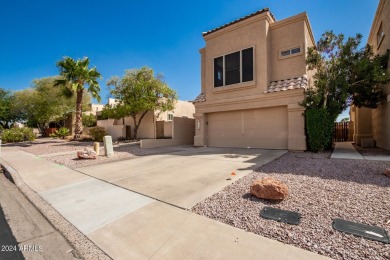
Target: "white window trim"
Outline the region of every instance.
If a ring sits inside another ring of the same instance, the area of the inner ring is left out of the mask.
[[[303,44],[298,44],[300,45],[295,45],[288,47],[282,48],[278,50],[278,54],[279,60],[286,59],[302,55],[304,54]],[[292,49],[296,49],[294,48],[300,48],[300,52],[294,54],[290,54],[285,56],[282,56],[282,52],[290,50],[290,53]]]
[[[238,50],[232,51],[228,53],[217,55],[212,58],[212,80],[213,78],[212,85],[214,90],[223,89],[226,87],[239,86],[243,85],[246,86],[250,85],[254,85],[255,79],[255,70],[256,72],[255,66],[256,62],[255,55],[255,46],[248,46]],[[225,67],[225,56],[236,52],[240,52],[240,82],[238,83],[227,85],[225,83],[226,76]],[[242,67],[242,51],[253,47],[253,77],[252,81],[250,81],[242,82],[242,75],[243,72]],[[218,87],[215,87],[215,82],[214,71],[215,73],[214,60],[217,58],[221,57],[222,55],[223,61],[223,85]]]

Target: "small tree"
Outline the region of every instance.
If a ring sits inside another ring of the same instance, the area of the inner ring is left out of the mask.
[[[50,122],[56,122],[58,123],[64,120],[74,109],[74,105],[75,97],[67,97],[61,89],[53,87],[56,77],[48,77],[46,78],[37,79],[33,81],[32,88],[16,92],[14,101],[13,108],[27,123],[27,125],[38,128],[41,134],[44,134],[44,131]]]
[[[303,105],[308,108],[325,108],[332,119],[334,121],[341,112],[351,105],[362,107],[377,108],[379,104],[383,101],[383,84],[389,81],[390,75],[387,69],[387,62],[389,58],[389,51],[384,55],[380,55],[374,56],[371,47],[367,45],[364,48],[358,49],[363,35],[358,34],[354,37],[349,37],[346,41],[343,34],[336,35],[331,31],[323,34],[316,47],[312,47],[308,48],[307,64],[310,70],[315,70],[314,81],[314,88],[308,90]]]
[[[10,91],[5,90],[1,88],[0,89],[0,125],[2,128],[9,129],[12,123],[16,122],[20,119],[20,115],[15,111],[14,107],[15,99],[15,94]]]
[[[343,34],[336,35],[332,32],[325,32],[315,47],[308,48],[308,53],[306,62],[310,70],[315,70],[314,81],[314,88],[309,88],[306,92],[306,97],[302,103],[307,109],[307,130],[309,145],[313,150],[320,151],[326,148],[331,142],[333,128],[331,126],[339,114],[351,105],[362,107],[377,108],[384,98],[383,91],[383,84],[389,81],[390,75],[387,69],[387,64],[389,57],[389,50],[386,54],[374,56],[371,47],[367,45],[363,48],[359,49],[362,37],[360,34],[345,40]],[[315,127],[316,120],[320,125],[321,122],[321,127]]]
[[[147,112],[157,110],[162,112],[166,111],[173,110],[177,97],[176,92],[172,89],[163,81],[163,77],[160,75],[155,76],[153,70],[147,67],[141,67],[143,68],[127,70],[122,78],[117,77],[113,77],[106,83],[113,88],[110,91],[112,96],[120,102],[117,105],[112,107],[106,107],[104,114],[106,114],[120,118],[127,116],[132,117],[134,124],[134,139],[137,139],[137,132],[142,121]]]
[[[81,133],[81,127],[82,107],[84,90],[85,85],[88,85],[88,92],[95,98],[100,102],[100,88],[99,84],[97,80],[101,78],[101,74],[96,70],[96,67],[89,69],[89,59],[86,57],[82,59],[76,60],[69,57],[64,57],[61,61],[57,62],[57,66],[59,70],[61,78],[56,80],[55,85],[67,87],[72,92],[76,93],[76,111],[75,130],[75,134],[74,139],[80,139]]]
[[[84,114],[82,116],[82,122],[83,126],[88,127],[92,127],[96,126],[97,120],[95,115],[91,114],[88,115]]]

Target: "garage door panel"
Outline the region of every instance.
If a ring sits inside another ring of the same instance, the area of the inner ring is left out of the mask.
[[[258,148],[281,149],[286,149],[287,147],[288,130],[287,111],[287,107],[277,107],[275,108],[271,108],[247,110],[225,112],[213,113],[208,114],[208,142],[209,146],[224,147],[249,147]]]

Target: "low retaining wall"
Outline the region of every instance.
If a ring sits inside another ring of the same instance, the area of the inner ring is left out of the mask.
[[[181,145],[181,144],[179,140],[169,139],[142,139],[140,142],[140,147],[143,148],[150,148],[165,147],[172,146]]]

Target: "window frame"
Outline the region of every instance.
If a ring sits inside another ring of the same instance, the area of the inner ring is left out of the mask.
[[[212,68],[213,78],[213,89],[216,90],[220,90],[226,87],[231,88],[229,87],[243,85],[248,85],[248,84],[252,85],[255,80],[255,46],[249,46],[238,50],[233,51],[219,55],[216,55],[212,60],[213,70]],[[240,67],[239,66],[240,74],[240,79],[238,83],[234,83],[227,85],[226,84],[226,61],[225,57],[231,54],[237,53],[238,51],[239,53],[239,59],[240,59],[239,63]],[[252,49],[252,80],[246,81],[242,81],[243,79],[243,56],[242,52],[248,49]],[[216,76],[215,67],[215,60],[222,57],[222,75],[223,79],[222,81],[222,85],[218,86],[216,86],[216,79],[215,74]]]
[[[278,50],[278,56],[280,60],[282,59],[286,59],[302,55],[304,54],[304,51],[303,44],[295,45],[293,45],[288,47],[282,48]],[[300,51],[292,54],[293,50],[298,49],[299,47]],[[285,52],[289,52],[289,54],[285,55],[282,54]]]
[[[377,49],[379,49],[379,48],[382,43],[384,38],[385,38],[385,34],[383,29],[383,25],[382,22],[381,22],[378,29],[376,36],[377,44]]]

